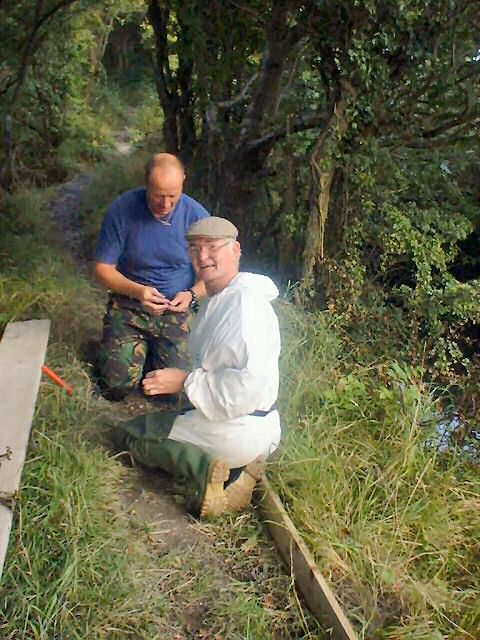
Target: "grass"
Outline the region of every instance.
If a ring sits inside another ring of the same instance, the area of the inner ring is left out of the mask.
[[[81,402],[82,395],[77,389],[76,400],[71,400],[56,389],[44,389],[40,395],[29,450],[29,457],[23,473],[20,507],[11,541],[3,580],[2,609],[6,614],[0,625],[3,638],[124,638],[133,633],[145,637],[155,632],[156,620],[163,605],[162,594],[149,589],[144,596],[144,585],[139,584],[138,571],[141,567],[144,581],[153,580],[153,566],[148,565],[148,550],[140,535],[137,540],[131,523],[121,514],[116,496],[116,488],[121,480],[121,469],[99,449],[93,449],[73,432],[81,425],[79,417],[85,414]],[[142,616],[133,615],[140,606],[142,610]],[[73,401],[77,406],[67,408]]]
[[[480,481],[477,466],[455,449],[440,451],[434,446],[439,418],[435,394],[422,382],[421,370],[394,363],[357,364],[341,350],[340,332],[326,314],[304,314],[287,304],[282,308],[284,331],[282,414],[289,427],[280,459],[271,466],[274,482],[322,571],[327,576],[361,638],[410,639],[477,638],[480,622],[478,562],[480,558],[477,541]]]
[[[151,525],[127,510],[120,498],[129,487],[138,483],[137,470],[126,467],[102,445],[102,430],[112,421],[110,405],[98,396],[80,354],[83,343],[99,334],[104,298],[82,275],[65,251],[57,231],[49,221],[45,195],[30,189],[7,201],[0,217],[0,332],[8,321],[50,317],[53,323],[45,362],[75,387],[71,398],[45,377],[40,388],[0,592],[0,635],[3,640],[36,640],[123,639],[176,640],[194,638],[232,640],[314,639],[323,637],[316,622],[299,608],[296,592],[253,512],[207,524],[190,521],[195,530],[195,542],[189,547],[175,545],[164,551],[151,542]],[[120,173],[112,169],[112,182]]]

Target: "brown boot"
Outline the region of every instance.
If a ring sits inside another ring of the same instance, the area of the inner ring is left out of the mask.
[[[202,518],[221,515],[228,510],[228,503],[224,488],[224,482],[228,479],[230,470],[229,465],[222,458],[212,460],[209,465],[206,484],[199,510],[199,516]]]
[[[253,490],[258,480],[260,480],[264,474],[266,465],[263,457],[259,457],[246,466],[241,473],[237,480],[228,485],[224,491],[227,501],[229,509],[236,512],[244,510],[250,503],[252,498]]]

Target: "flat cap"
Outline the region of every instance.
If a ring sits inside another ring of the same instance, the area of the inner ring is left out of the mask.
[[[235,225],[225,218],[215,216],[211,216],[194,222],[188,229],[186,233],[186,238],[189,239],[196,237],[227,238],[237,239],[238,235],[238,230]]]

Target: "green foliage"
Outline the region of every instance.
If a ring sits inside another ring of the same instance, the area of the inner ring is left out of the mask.
[[[461,257],[460,244],[472,233],[478,214],[472,194],[462,189],[463,162],[461,156],[448,152],[427,155],[421,152],[394,153],[371,142],[350,164],[351,178],[350,202],[351,222],[346,234],[345,251],[339,261],[340,267],[336,273],[335,295],[330,307],[350,316],[355,338],[359,343],[364,336],[374,340],[380,349],[398,349],[403,357],[409,358],[418,351],[419,339],[424,343],[430,368],[448,379],[471,368],[468,358],[475,346],[469,344],[463,328],[480,321],[480,285],[478,279],[462,283],[453,275],[452,268]]]
[[[138,11],[140,2],[133,0],[98,4],[90,0],[67,0],[63,3],[23,0],[14,5],[10,3],[0,8],[0,57],[3,61],[0,73],[0,95],[4,97],[0,111],[0,120],[6,142],[0,155],[0,183],[7,188],[25,181],[40,183],[58,179],[81,160],[99,159],[112,147],[112,127],[117,123],[122,106],[112,104],[112,93],[101,87],[104,80],[102,61],[108,37],[116,16]],[[117,111],[117,121],[113,116]]]
[[[390,639],[433,638],[475,636],[480,621],[477,601],[480,589],[476,567],[478,560],[475,532],[480,482],[477,469],[455,449],[438,450],[440,407],[431,391],[422,379],[423,370],[386,359],[366,367],[343,355],[342,342],[326,314],[303,315],[287,305],[283,309],[283,322],[288,328],[282,364],[282,416],[289,426],[281,457],[270,467],[274,481],[321,568],[362,637]]]
[[[76,42],[72,47],[72,15],[67,7],[55,10],[53,1],[43,8],[42,3],[25,1],[2,8],[2,57],[5,61],[1,88],[5,98],[0,116],[4,125],[6,116],[11,118],[11,149],[7,151],[11,157],[2,159],[2,164],[10,161],[9,176],[4,176],[4,181],[17,181],[24,176],[23,167],[29,166],[36,171],[35,181],[42,181],[54,165],[49,157],[60,141],[65,124],[65,110],[69,94],[76,81],[83,84],[83,61],[76,48]],[[17,152],[13,156],[13,147]]]
[[[101,160],[114,150],[115,132],[124,125],[123,104],[120,96],[115,88],[102,85],[92,88],[90,103],[86,105],[81,105],[81,95],[76,105],[72,102],[67,123],[57,153],[57,159],[60,165],[71,171],[78,168],[83,163],[90,160]]]

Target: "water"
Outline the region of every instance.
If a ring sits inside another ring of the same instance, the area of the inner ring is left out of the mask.
[[[455,414],[448,416],[444,415],[440,416],[433,435],[427,442],[428,445],[440,452],[457,450],[463,452],[471,459],[477,462],[480,461],[480,430],[477,428],[472,429],[463,418]],[[469,435],[465,436],[466,432]]]

